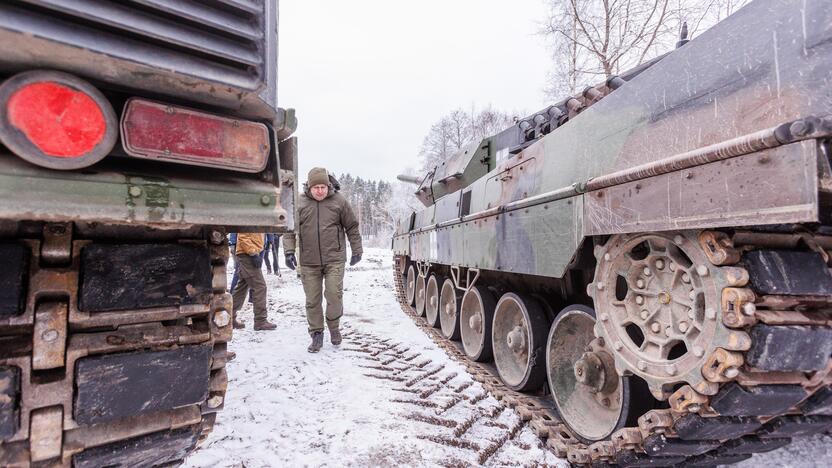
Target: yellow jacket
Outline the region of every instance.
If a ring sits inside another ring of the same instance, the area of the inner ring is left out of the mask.
[[[237,235],[236,254],[255,255],[259,255],[264,248],[265,240],[265,234],[261,233],[241,233]]]

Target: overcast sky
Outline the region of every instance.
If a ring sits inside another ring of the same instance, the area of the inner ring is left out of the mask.
[[[546,13],[542,0],[280,0],[279,98],[281,107],[296,107],[299,120],[300,175],[303,182],[310,167],[323,166],[337,174],[348,172],[364,178],[393,180],[405,167],[418,167],[417,155],[422,140],[432,124],[449,111],[461,106],[467,109],[491,105],[506,112],[535,111],[545,106],[543,90],[550,61],[542,38],[534,33]]]

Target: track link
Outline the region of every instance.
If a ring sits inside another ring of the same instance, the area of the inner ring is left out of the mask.
[[[156,233],[112,230],[75,232],[72,223],[19,225],[16,235],[0,239],[0,251],[8,261],[0,275],[0,419],[0,466],[166,466],[179,464],[212,429],[217,411],[222,410],[226,389],[226,344],[231,338],[230,314],[231,298],[226,292],[226,263],[229,251],[222,231]]]
[[[503,384],[494,365],[471,362],[458,343],[446,339],[439,330],[428,325],[406,300],[402,266],[406,258],[394,257],[393,273],[396,295],[401,307],[425,333],[454,359],[465,365],[473,377],[494,397],[515,408],[554,454],[577,466],[712,466],[735,463],[789,444],[793,438],[832,430],[832,293],[823,288],[832,287],[822,275],[830,275],[832,238],[799,234],[770,234],[740,232],[730,236],[721,232],[704,232],[700,238],[714,267],[730,268],[738,286],[725,288],[722,293],[722,315],[718,317],[729,329],[746,333],[750,339],[738,350],[717,349],[709,358],[702,374],[719,389],[711,396],[701,394],[686,384],[669,397],[669,409],[650,410],[639,419],[638,426],[620,429],[607,440],[586,446],[562,423],[548,398],[542,398],[513,391]],[[778,275],[776,268],[767,268],[774,262],[792,271],[814,261],[814,273],[823,277],[815,291],[802,290],[804,283],[787,274]],[[795,250],[798,245],[809,246],[813,252]]]

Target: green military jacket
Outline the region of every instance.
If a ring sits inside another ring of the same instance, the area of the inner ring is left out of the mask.
[[[286,253],[296,253],[299,263],[303,266],[319,266],[329,264],[346,262],[346,237],[349,241],[352,255],[362,255],[362,245],[358,221],[347,199],[330,185],[329,192],[326,198],[318,203],[304,186],[304,193],[300,195],[297,209],[298,217],[296,228],[297,238],[295,233],[285,234],[284,239],[284,248]],[[298,247],[296,252],[296,242]]]

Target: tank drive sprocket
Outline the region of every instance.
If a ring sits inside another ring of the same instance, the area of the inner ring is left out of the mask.
[[[617,371],[623,375],[635,374],[646,381],[655,398],[666,401],[677,384],[686,383],[703,395],[715,395],[720,385],[704,377],[702,370],[714,354],[724,354],[738,359],[723,372],[729,377],[742,365],[742,355],[734,352],[749,350],[751,340],[747,333],[726,327],[720,319],[720,299],[724,288],[744,285],[749,278],[741,268],[714,266],[699,241],[697,231],[680,232],[644,233],[612,236],[605,244],[596,247],[595,253],[598,264],[593,282],[588,286],[588,294],[593,297],[597,310],[596,334],[612,346]]]

